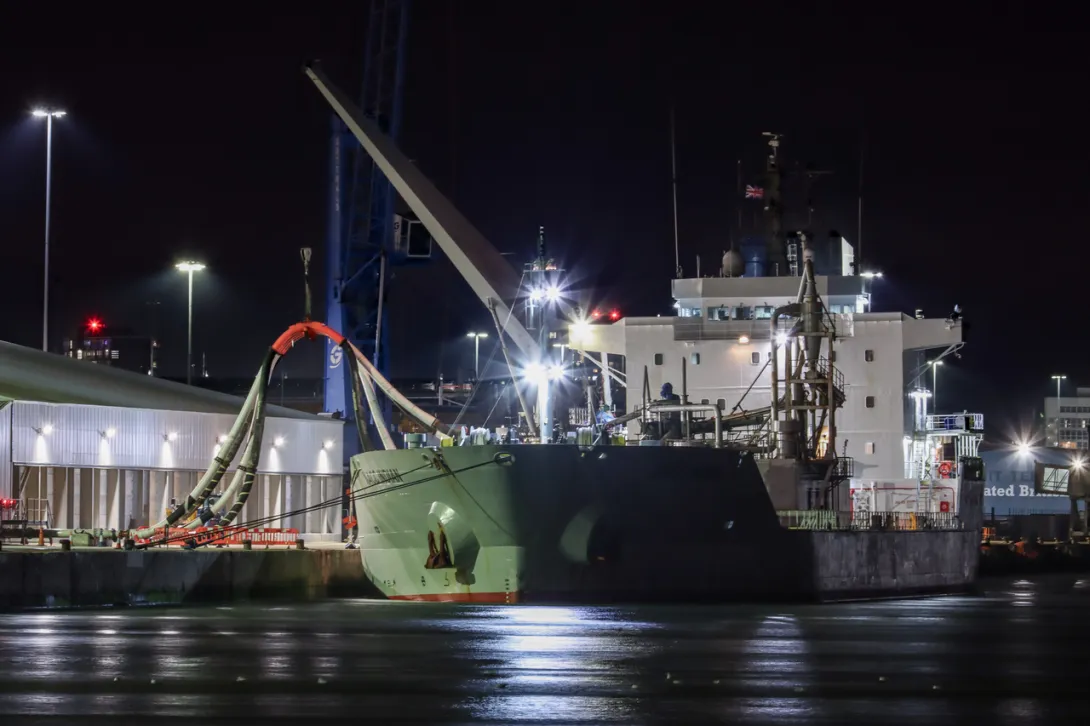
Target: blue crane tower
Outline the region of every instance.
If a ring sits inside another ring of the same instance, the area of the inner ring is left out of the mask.
[[[387,178],[335,114],[332,119],[327,260],[327,325],[342,333],[368,357],[383,375],[389,376],[389,333],[387,299],[392,268],[431,258],[431,238],[418,221],[394,213],[397,196]],[[359,107],[396,141],[400,132],[410,0],[371,0]],[[340,347],[326,341],[324,409],[329,414],[339,413],[347,420],[344,447],[345,462],[358,451],[359,439],[351,401],[351,385]],[[378,442],[373,419],[364,423],[367,441]],[[389,401],[379,393],[389,423]]]

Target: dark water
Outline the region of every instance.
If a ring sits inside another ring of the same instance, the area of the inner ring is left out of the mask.
[[[0,616],[0,723],[238,723],[308,723],[328,717],[383,724],[416,723],[784,723],[881,725],[1090,723],[1090,579],[1055,577],[995,582],[980,596],[879,603],[789,607],[493,607],[341,601],[317,605],[10,614]]]

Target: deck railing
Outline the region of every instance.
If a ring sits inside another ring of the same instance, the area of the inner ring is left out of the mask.
[[[777,512],[781,526],[788,529],[839,531],[918,531],[941,530],[964,530],[965,527],[957,515],[945,512],[918,513],[906,512],[835,511],[831,510],[786,510]]]

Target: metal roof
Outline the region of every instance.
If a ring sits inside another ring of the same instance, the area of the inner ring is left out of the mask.
[[[0,399],[54,403],[78,404],[203,413],[237,413],[243,404],[242,398],[172,382],[103,365],[99,365],[0,341]],[[313,420],[321,417],[279,406],[268,405],[266,415],[279,418]]]

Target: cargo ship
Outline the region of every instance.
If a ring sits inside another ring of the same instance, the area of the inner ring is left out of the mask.
[[[762,199],[770,229],[760,249],[727,251],[716,275],[673,279],[674,315],[600,321],[562,306],[563,282],[543,251],[521,276],[316,66],[306,73],[494,316],[526,423],[521,432],[476,430],[459,437],[410,435],[402,448],[368,451],[352,458],[350,468],[364,573],[386,598],[451,602],[821,600],[959,592],[973,585],[978,566],[984,473],[977,452],[984,422],[978,414],[937,415],[928,411],[927,365],[958,352],[965,341],[960,311],[939,319],[870,310],[872,276],[858,271],[848,240],[783,232],[779,187],[779,136],[771,135]],[[573,385],[586,406],[563,407]],[[626,411],[611,410],[614,391],[625,393]]]

